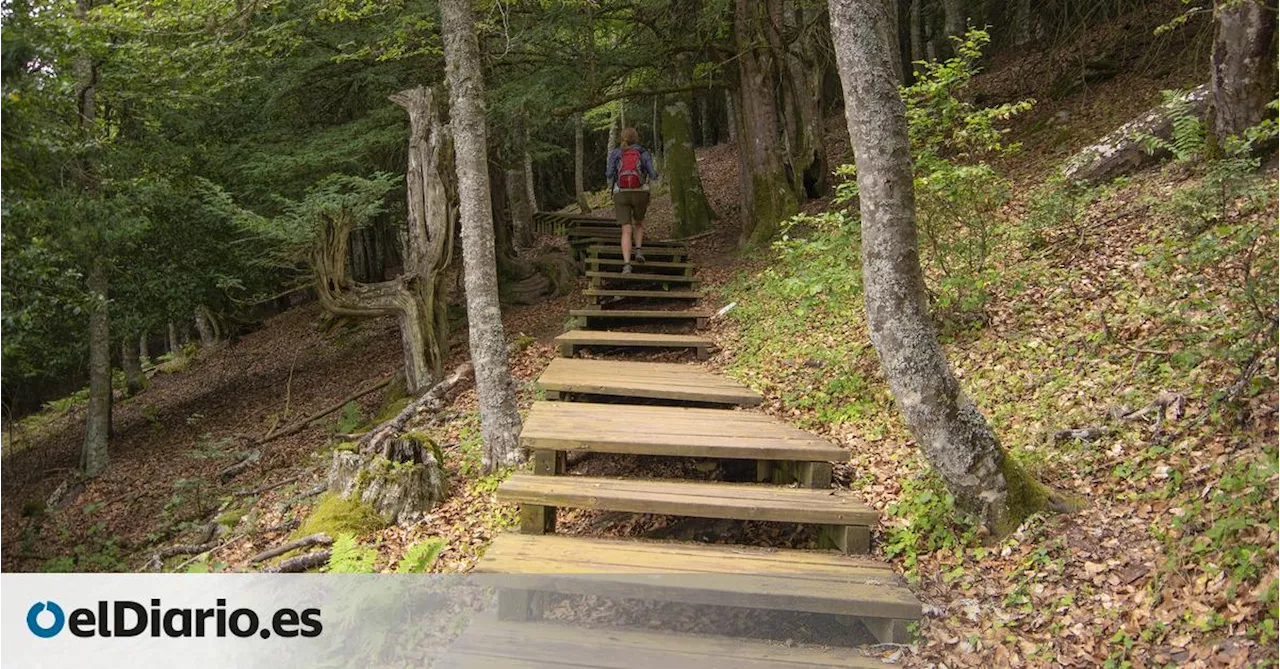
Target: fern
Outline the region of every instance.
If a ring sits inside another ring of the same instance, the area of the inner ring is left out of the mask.
[[[343,408],[343,412],[337,423],[337,432],[341,434],[349,434],[356,431],[362,425],[362,419],[358,405],[354,402],[348,402]]]
[[[1170,139],[1166,139],[1148,134],[1140,134],[1135,137],[1149,154],[1165,151],[1171,154],[1176,162],[1184,163],[1194,161],[1203,155],[1207,140],[1204,122],[1195,112],[1186,92],[1167,90],[1161,93],[1168,108],[1167,113],[1171,119],[1172,130]]]
[[[373,573],[377,555],[376,550],[360,545],[352,533],[342,533],[336,538],[332,546],[330,558],[327,567],[328,573]]]
[[[399,562],[396,569],[396,573],[424,573],[429,571],[447,544],[444,539],[434,538],[413,545]]]

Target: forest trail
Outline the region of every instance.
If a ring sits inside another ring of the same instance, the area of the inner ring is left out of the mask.
[[[844,450],[765,414],[733,409],[760,404],[761,396],[737,382],[689,363],[578,359],[580,350],[618,352],[626,359],[653,348],[687,349],[704,360],[713,341],[686,331],[705,327],[709,314],[687,308],[702,297],[688,246],[679,242],[652,242],[645,255],[664,258],[662,264],[642,264],[638,272],[624,276],[616,260],[621,250],[603,235],[618,236],[618,227],[595,217],[559,221],[586,259],[593,307],[572,312],[582,325],[605,329],[573,329],[556,338],[559,355],[536,381],[546,400],[535,401],[520,435],[534,462],[533,474],[516,473],[497,487],[499,501],[520,504],[520,532],[498,535],[475,568],[480,573],[520,574],[537,589],[501,591],[498,622],[480,622],[462,637],[449,666],[468,666],[545,654],[555,665],[600,659],[596,636],[538,623],[554,595],[592,595],[607,599],[639,599],[770,613],[785,612],[833,617],[855,642],[906,643],[908,623],[921,617],[921,605],[889,564],[868,558],[871,531],[880,515],[848,491],[831,490],[832,461],[848,459]],[[556,534],[556,512],[562,508],[707,519],[795,523],[818,526],[820,551],[638,539],[604,539]],[[687,637],[672,643],[665,636],[660,651],[662,663],[689,667],[708,658],[725,659],[725,648],[736,648],[731,657],[756,658],[755,666],[876,666],[879,662],[844,649],[792,647],[785,657],[763,652],[760,640],[741,644],[714,637]],[[756,482],[700,481],[662,478],[637,466],[627,478],[569,474],[568,458],[598,454],[746,461],[745,475]],[[610,645],[630,634],[609,630]],[[672,333],[674,319],[686,332]],[[592,232],[572,234],[580,226]]]

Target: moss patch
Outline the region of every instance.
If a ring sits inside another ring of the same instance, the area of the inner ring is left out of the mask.
[[[350,533],[357,536],[367,535],[382,529],[388,524],[371,507],[353,499],[343,499],[331,493],[327,493],[317,503],[307,518],[292,536],[296,538],[323,532],[334,538],[343,533]]]

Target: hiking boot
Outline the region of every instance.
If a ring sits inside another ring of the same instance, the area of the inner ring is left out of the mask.
[[[646,262],[645,257],[641,249],[637,248],[634,251],[634,261],[637,263],[642,264]]]
[[[623,275],[632,273],[632,267],[630,263],[626,263],[623,267],[621,272]]]

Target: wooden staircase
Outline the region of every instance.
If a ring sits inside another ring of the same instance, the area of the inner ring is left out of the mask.
[[[712,341],[695,333],[639,332],[618,329],[636,324],[703,327],[711,315],[704,310],[658,308],[652,301],[698,299],[696,269],[683,244],[645,245],[645,256],[660,260],[634,265],[635,274],[621,275],[620,246],[596,242],[585,246],[591,286],[584,293],[598,300],[649,303],[608,310],[603,305],[570,313],[582,323],[602,330],[570,330],[556,339],[560,354],[536,381],[546,399],[535,402],[525,421],[520,440],[533,456],[533,474],[515,474],[497,488],[500,500],[520,504],[520,532],[498,535],[475,569],[480,573],[520,574],[520,586],[500,592],[499,620],[477,624],[464,635],[444,666],[759,667],[884,666],[850,648],[782,647],[756,640],[615,629],[582,629],[540,622],[550,593],[829,616],[867,641],[898,644],[907,641],[907,625],[921,616],[921,604],[888,565],[866,556],[878,514],[849,491],[831,489],[832,462],[848,459],[845,450],[767,415],[742,409],[759,404],[762,397],[734,380],[689,364],[575,358],[580,350],[642,351],[657,348],[691,349],[698,360],[707,357]],[[555,535],[557,510],[571,508],[698,518],[785,523],[817,527],[817,550],[806,550],[631,539],[609,539]],[[571,475],[567,470],[568,453],[587,452],[744,462],[755,483]]]

